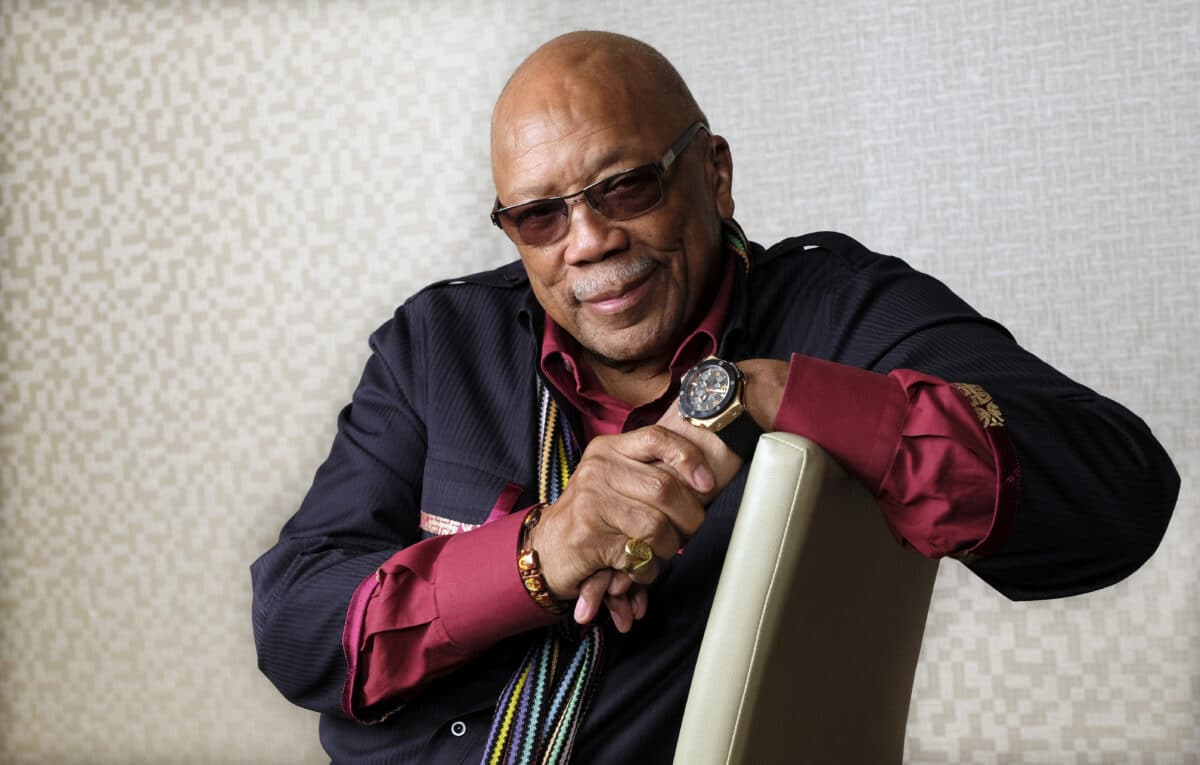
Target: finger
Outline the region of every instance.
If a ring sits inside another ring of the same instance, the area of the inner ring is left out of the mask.
[[[627,633],[631,629],[634,619],[632,606],[628,597],[624,596],[606,596],[605,603],[609,610],[614,625],[620,633]]]
[[[649,584],[656,580],[660,571],[659,566],[659,559],[656,557],[647,563],[636,569],[624,571],[633,584],[644,586]],[[621,557],[624,562],[624,551],[622,546]]]
[[[645,616],[648,608],[648,590],[642,586],[638,586],[633,589],[629,595],[634,619],[639,620]]]
[[[633,582],[629,575],[623,571],[615,571],[607,588],[607,594],[611,596],[621,596],[626,594],[633,586]]]
[[[658,424],[637,429],[613,439],[612,448],[631,459],[644,463],[661,462],[671,467],[674,472],[692,488],[699,492],[704,493],[712,489],[715,479],[704,452],[693,441]]]
[[[595,617],[599,609],[599,603],[592,603],[583,598],[579,598],[576,602],[573,614],[573,618],[576,623],[580,625],[585,625],[590,623]]]
[[[609,569],[603,569],[595,572],[581,583],[580,590],[574,613],[574,618],[577,624],[586,624],[591,622],[597,614],[603,601],[614,572]]]
[[[696,493],[679,479],[668,467],[660,464],[649,465],[630,461],[622,465],[608,465],[607,485],[620,496],[598,506],[601,516],[614,532],[628,537],[645,539],[651,543],[660,556],[665,557],[696,532],[705,519],[705,510]]]

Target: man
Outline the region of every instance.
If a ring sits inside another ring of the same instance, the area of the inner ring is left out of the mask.
[[[496,223],[519,249],[520,264],[430,287],[412,298],[371,337],[373,355],[302,508],[255,567],[255,630],[262,669],[293,702],[322,712],[322,743],[337,762],[493,762],[513,751],[535,752],[539,762],[666,762],[671,758],[690,676],[757,431],[788,430],[815,439],[868,486],[898,540],[929,556],[954,555],[1012,599],[1052,597],[1100,588],[1131,573],[1154,551],[1170,516],[1179,484],[1173,466],[1140,419],[1023,352],[1002,327],[976,314],[939,283],[836,233],[808,235],[765,249],[747,241],[733,219],[732,156],[670,64],[649,46],[615,34],[575,33],[548,42],[519,66],[496,103],[491,130]]]

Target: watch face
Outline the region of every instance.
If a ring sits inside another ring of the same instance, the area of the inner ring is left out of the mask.
[[[730,370],[724,367],[727,362],[715,361],[699,365],[688,372],[681,384],[680,403],[681,411],[687,416],[698,419],[707,419],[721,412],[736,395],[736,382]]]

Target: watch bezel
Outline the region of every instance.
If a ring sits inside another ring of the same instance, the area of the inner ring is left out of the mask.
[[[717,357],[709,357],[702,360],[690,369],[680,381],[679,408],[681,415],[696,424],[713,429],[719,428],[717,421],[725,419],[721,415],[740,408],[740,397],[743,377],[736,364]],[[729,392],[716,406],[706,409],[696,409],[685,397],[690,382],[697,376],[712,367],[720,367],[729,377],[731,382]]]

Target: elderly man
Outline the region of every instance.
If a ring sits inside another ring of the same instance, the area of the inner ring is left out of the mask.
[[[929,556],[954,555],[1006,596],[1026,600],[1084,592],[1124,578],[1153,552],[1169,519],[1179,482],[1172,466],[1141,420],[1024,352],[1001,326],[978,315],[941,284],[838,233],[809,234],[765,249],[747,240],[734,220],[731,147],[713,131],[680,76],[658,52],[635,40],[611,34],[575,33],[547,42],[518,67],[496,103],[492,126],[494,221],[518,248],[520,263],[430,287],[410,299],[370,338],[373,355],[303,506],[253,569],[259,665],[292,701],[322,713],[321,741],[337,762],[665,762],[671,757],[698,646],[758,432],[774,429],[799,433],[819,442],[872,490],[898,542]]]

